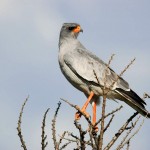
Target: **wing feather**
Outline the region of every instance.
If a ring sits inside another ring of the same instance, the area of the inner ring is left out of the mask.
[[[95,84],[99,84],[99,82],[101,86],[104,86],[105,76],[106,78],[106,86],[109,87],[113,82],[117,80],[116,84],[115,85],[114,84],[115,88],[120,88],[124,90],[128,90],[129,89],[129,85],[128,84],[124,79],[120,78],[117,81],[118,76],[111,68],[107,68],[107,65],[95,55],[94,55],[88,51],[81,49],[77,49],[75,50],[70,52],[64,55],[64,61],[73,72],[77,75],[86,80],[90,82],[94,82]],[[107,71],[105,70],[107,69]],[[96,74],[96,76],[94,75]],[[105,75],[106,73],[106,77]],[[94,73],[95,71],[95,74]]]

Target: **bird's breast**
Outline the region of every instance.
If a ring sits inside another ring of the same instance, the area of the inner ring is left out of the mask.
[[[65,63],[63,63],[62,67],[60,63],[60,66],[61,70],[64,75],[69,82],[76,88],[81,91],[85,93],[90,93],[89,86],[81,79],[68,67]]]

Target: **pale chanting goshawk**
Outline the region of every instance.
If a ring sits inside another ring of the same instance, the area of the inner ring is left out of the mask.
[[[62,72],[68,81],[76,88],[81,91],[86,95],[87,99],[87,100],[81,110],[82,111],[86,114],[86,109],[90,101],[91,105],[92,103],[93,111],[93,119],[92,121],[94,125],[96,121],[96,107],[99,102],[100,95],[101,96],[103,96],[103,93],[104,83],[106,88],[110,88],[110,90],[107,94],[107,98],[110,99],[117,99],[123,101],[134,109],[142,115],[147,117],[150,118],[150,114],[145,108],[146,103],[130,88],[128,83],[122,78],[117,75],[110,67],[108,68],[106,63],[105,63],[99,58],[95,55],[86,49],[77,38],[80,32],[84,32],[83,31],[80,25],[76,23],[64,23],[62,27],[60,32],[59,43],[59,57],[58,55],[59,63]],[[76,113],[75,118],[78,119],[81,117],[80,113]]]

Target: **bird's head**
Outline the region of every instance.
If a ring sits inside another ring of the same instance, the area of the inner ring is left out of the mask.
[[[61,29],[60,33],[60,37],[64,37],[64,38],[68,37],[73,38],[77,38],[77,37],[80,32],[84,32],[83,31],[80,25],[76,23],[64,23]]]

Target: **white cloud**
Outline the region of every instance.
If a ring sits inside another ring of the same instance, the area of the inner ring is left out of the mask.
[[[51,12],[47,13],[47,11],[42,11],[42,10],[37,12],[34,17],[35,24],[35,28],[36,27],[38,32],[40,32],[40,33],[45,39],[46,40],[51,42],[52,43],[56,43],[56,39],[58,38],[60,26],[62,24],[63,20],[61,17],[61,15],[54,11],[52,7]]]

